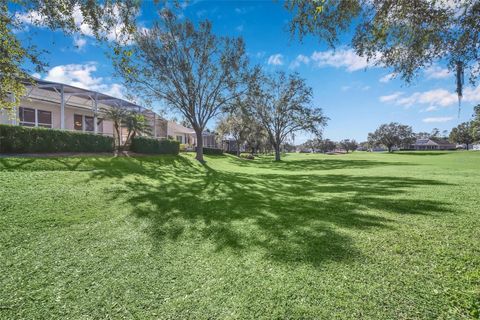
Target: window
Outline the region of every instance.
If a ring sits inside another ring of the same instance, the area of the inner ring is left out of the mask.
[[[82,115],[74,114],[74,129],[76,130],[83,131],[83,117]]]
[[[20,107],[19,110],[20,125],[25,126],[33,127],[36,126],[36,111],[35,109]]]
[[[20,125],[24,126],[35,127],[35,126],[48,128],[52,128],[52,113],[49,111],[39,110],[37,109],[20,107],[19,110]]]
[[[183,143],[183,139],[181,138],[184,138],[180,135],[177,135],[176,138],[176,140],[180,142],[181,143]]]
[[[86,131],[94,132],[94,118],[89,116],[84,116],[85,130]]]
[[[38,110],[37,111],[37,116],[38,122],[37,124],[39,127],[52,128],[52,113],[48,111]]]

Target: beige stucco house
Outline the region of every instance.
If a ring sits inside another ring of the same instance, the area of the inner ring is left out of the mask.
[[[188,145],[196,146],[195,131],[171,121],[167,121],[151,110],[128,101],[97,92],[60,83],[40,80],[36,80],[35,86],[27,84],[27,93],[21,100],[20,106],[16,108],[12,114],[5,111],[0,111],[0,124],[7,124],[58,129],[84,132],[111,136],[115,135],[112,121],[103,118],[102,110],[109,108],[124,108],[137,111],[145,115],[151,124],[151,133],[154,138],[165,138],[170,137]],[[121,129],[122,141],[126,138],[126,129]]]

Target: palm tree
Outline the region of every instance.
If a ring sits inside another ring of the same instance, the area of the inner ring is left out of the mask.
[[[125,146],[129,146],[133,138],[138,134],[144,134],[151,135],[151,127],[148,122],[147,118],[142,114],[137,112],[131,111],[127,115],[124,122],[127,129],[127,137],[125,142]]]
[[[106,108],[102,109],[102,113],[105,119],[112,121],[113,123],[115,139],[117,147],[121,147],[121,141],[120,126],[124,123],[125,123],[128,115],[128,111],[125,109],[121,108],[117,108],[111,107],[113,108]]]

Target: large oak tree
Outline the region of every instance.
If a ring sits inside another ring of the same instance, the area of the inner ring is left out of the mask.
[[[267,133],[270,142],[275,152],[275,160],[279,162],[281,146],[288,138],[293,136],[296,132],[301,131],[310,132],[320,136],[328,118],[324,116],[321,108],[312,107],[313,91],[299,75],[295,73],[288,75],[283,72],[278,72],[274,74],[259,76],[253,84],[249,95],[250,101],[249,100],[250,111],[256,119],[260,121]]]
[[[393,147],[404,148],[409,148],[411,144],[415,141],[415,136],[410,126],[404,125],[397,123],[393,122],[391,123],[382,125],[372,133],[368,133],[368,142],[370,146],[383,146],[387,148],[389,152],[393,152]]]
[[[239,38],[221,37],[212,34],[212,24],[208,21],[203,21],[196,25],[188,19],[180,23],[174,14],[167,10],[162,10],[159,21],[154,23],[151,29],[137,31],[133,37],[133,42],[130,46],[119,48],[114,59],[115,68],[125,80],[127,86],[139,96],[147,97],[151,100],[163,101],[170,107],[188,121],[196,134],[197,140],[196,160],[203,161],[203,144],[202,133],[208,122],[222,111],[234,107],[234,102],[246,92],[250,75],[243,40]]]

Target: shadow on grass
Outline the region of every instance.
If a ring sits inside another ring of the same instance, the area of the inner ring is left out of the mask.
[[[226,155],[223,157],[227,158],[229,163],[242,167],[247,167],[268,169],[292,171],[306,171],[319,170],[323,171],[327,170],[350,169],[365,169],[373,167],[386,166],[411,166],[416,164],[405,162],[388,162],[382,161],[358,160],[349,158],[337,159],[326,158],[318,159],[300,159],[290,160],[286,155],[282,161],[274,161],[273,157],[260,157],[253,160],[240,159],[234,156]]]
[[[449,151],[402,151],[393,153],[390,154],[401,155],[405,155],[424,156],[434,156],[447,155],[452,153],[452,151],[448,152]]]
[[[356,246],[352,233],[371,232],[381,229],[395,229],[397,215],[425,215],[440,214],[449,210],[448,205],[444,202],[425,199],[421,202],[400,195],[423,186],[448,185],[439,181],[416,178],[338,174],[308,174],[294,170],[305,170],[302,165],[319,169],[360,168],[399,164],[389,162],[325,159],[298,160],[277,164],[271,161],[245,162],[254,168],[272,167],[285,170],[276,172],[256,170],[257,174],[248,174],[214,170],[215,157],[210,157],[211,161],[202,165],[184,156],[162,156],[156,157],[122,158],[100,157],[43,159],[0,159],[0,165],[9,170],[34,170],[90,171],[88,181],[103,180],[112,181],[112,188],[106,187],[107,201],[116,201],[129,208],[137,219],[148,222],[146,231],[151,237],[155,248],[161,251],[166,242],[178,242],[181,246],[186,240],[214,251],[228,250],[237,254],[253,251],[260,252],[267,259],[278,262],[304,264],[319,266],[328,261],[340,261],[346,263],[362,257]],[[231,157],[232,166],[241,165],[242,161]]]
[[[190,237],[198,243],[211,243],[216,250],[230,250],[238,254],[251,250],[261,250],[266,258],[285,263],[305,263],[318,266],[327,261],[341,261],[347,263],[361,256],[349,234],[350,230],[363,231],[394,228],[395,222],[391,215],[385,217],[385,212],[401,215],[407,214],[424,215],[443,213],[448,211],[446,203],[428,200],[418,201],[397,197],[402,193],[421,186],[445,184],[434,180],[392,177],[364,176],[354,176],[338,174],[317,175],[245,174],[216,170],[208,164],[200,165],[182,157],[173,158],[141,159],[144,171],[124,181],[124,188],[111,194],[112,200],[122,201],[131,208],[136,216],[149,222],[147,231],[160,251],[165,241],[180,241]],[[115,171],[103,172],[93,172],[91,178],[118,177]]]

